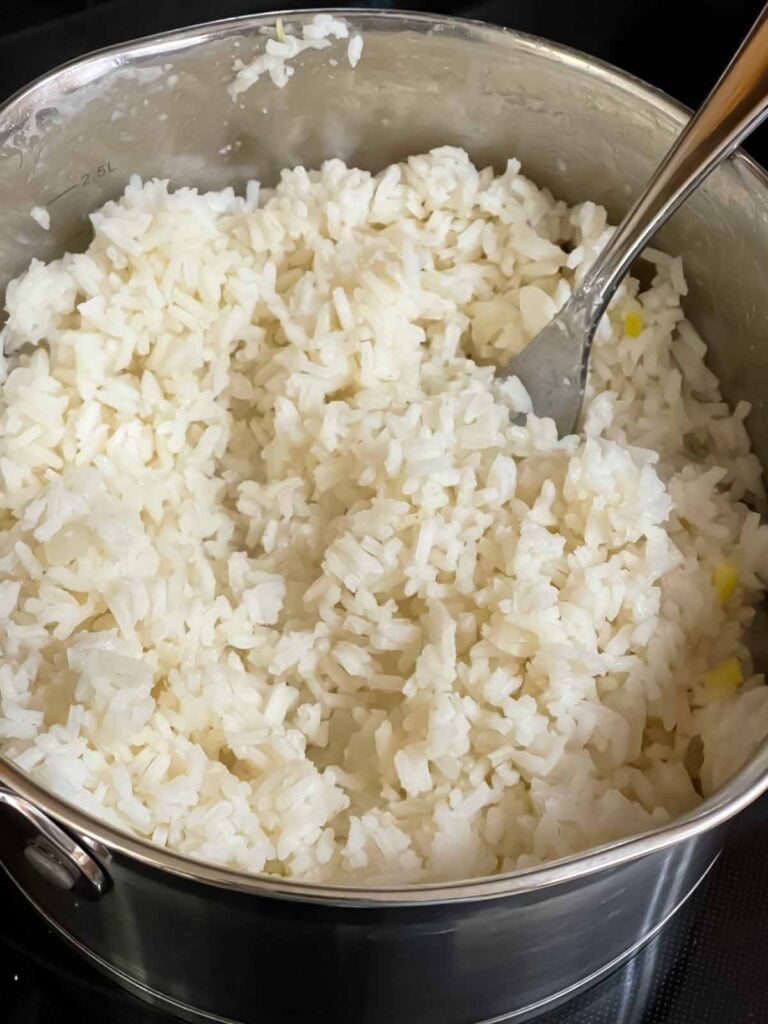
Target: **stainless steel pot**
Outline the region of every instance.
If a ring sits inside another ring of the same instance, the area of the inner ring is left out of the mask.
[[[703,877],[719,851],[724,823],[768,786],[768,748],[764,748],[716,795],[672,826],[537,870],[447,886],[350,890],[288,882],[205,866],[122,834],[48,794],[8,763],[0,760],[0,860],[21,889],[63,935],[127,986],[193,1020],[297,1022],[318,1017],[342,1024],[455,1024],[530,1017],[568,997],[613,969],[656,933]],[[87,241],[87,213],[121,191],[132,172],[210,188],[273,177],[282,166],[339,156],[370,169],[437,144],[462,144],[481,164],[519,155],[528,174],[568,200],[596,199],[618,216],[684,122],[685,110],[627,75],[549,43],[475,23],[423,15],[346,11],[365,38],[365,55],[355,71],[328,51],[306,54],[288,87],[280,91],[262,80],[234,104],[226,92],[234,58],[260,52],[262,27],[273,17],[247,17],[160,36],[87,57],[44,78],[16,97],[0,113],[0,276],[3,284],[37,255],[46,259]],[[753,401],[752,436],[759,454],[768,457],[768,416],[765,409],[768,350],[762,343],[768,312],[763,270],[768,264],[768,180],[745,156],[737,155],[680,211],[664,232],[660,243],[685,257],[692,288],[687,307],[707,338],[728,396]],[[44,233],[28,215],[32,206],[48,206],[52,230]],[[288,14],[287,24],[300,24],[308,14]]]

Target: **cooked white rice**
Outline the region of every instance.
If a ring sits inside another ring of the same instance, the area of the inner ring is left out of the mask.
[[[768,530],[740,499],[762,494],[759,468],[744,431],[745,403],[730,412],[703,360],[706,348],[680,309],[686,289],[680,260],[651,252],[656,275],[647,292],[630,279],[621,288],[595,342],[584,436],[558,440],[551,420],[510,421],[529,401],[517,380],[501,384],[472,358],[504,360],[521,349],[561,304],[608,235],[604,211],[589,202],[570,209],[525,179],[513,160],[502,175],[476,170],[462,150],[443,148],[372,175],[331,160],[318,171],[287,170],[273,192],[250,184],[245,198],[132,180],[123,197],[92,216],[94,238],[86,253],[32,266],[8,288],[0,456],[3,514],[0,542],[0,750],[44,785],[107,821],[197,858],[310,880],[404,882],[472,876],[531,865],[659,825],[687,810],[730,775],[768,732],[768,688],[753,670],[746,633],[768,572]]]
[[[50,230],[50,214],[47,208],[38,206],[34,206],[30,211],[30,215],[37,224],[45,230]]]
[[[348,23],[342,18],[336,18],[327,13],[321,13],[302,25],[301,36],[295,36],[285,30],[282,19],[278,18],[274,27],[262,30],[269,36],[263,52],[247,64],[240,60],[234,62],[236,74],[228,89],[230,95],[233,99],[250,88],[264,75],[268,75],[273,85],[283,89],[296,71],[291,62],[306,50],[314,49],[319,50],[332,46],[334,40],[348,40],[346,51],[347,61],[353,69],[358,65],[363,49],[363,37],[358,33],[350,34]],[[329,63],[337,63],[334,57]]]

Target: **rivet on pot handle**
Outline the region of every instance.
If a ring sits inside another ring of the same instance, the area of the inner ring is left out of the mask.
[[[34,829],[35,837],[30,840],[25,851],[28,860],[49,883],[61,889],[76,889],[81,895],[94,900],[100,899],[110,888],[110,879],[91,854],[58,825],[24,797],[0,787],[0,803],[24,818]]]

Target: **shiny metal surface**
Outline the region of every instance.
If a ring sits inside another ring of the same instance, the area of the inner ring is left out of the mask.
[[[582,989],[653,934],[695,887],[717,854],[722,836],[710,830],[692,840],[583,879],[491,900],[425,904],[356,906],[332,900],[320,905],[206,886],[113,854],[108,867],[113,886],[100,903],[76,902],[69,894],[52,888],[26,862],[16,836],[0,833],[0,857],[17,884],[69,936],[111,968],[140,995],[157,994],[181,1007],[240,1024],[285,1024],[326,1015],[337,1024],[471,1024],[498,1019],[526,1020]]]
[[[69,933],[22,889],[28,901],[60,937],[95,966],[119,985],[150,1004],[192,1024],[206,1024],[213,1021],[219,1024],[232,1024],[231,1020],[216,1014],[201,1010],[138,982],[91,951]],[[656,922],[652,930],[644,934],[631,946],[593,973],[581,978],[578,982],[539,1001],[481,1024],[495,1024],[502,1021],[519,1022],[532,1019],[561,1005],[606,977],[619,968],[651,941],[695,891],[715,864],[716,856],[688,891],[683,893],[680,903],[673,906],[666,915]],[[625,1024],[623,1016],[620,1024]]]
[[[0,110],[0,278],[3,283],[29,263],[87,243],[88,212],[122,191],[131,172],[204,187],[240,186],[251,176],[270,182],[282,166],[338,156],[373,170],[410,153],[447,143],[465,146],[480,164],[519,156],[527,174],[570,202],[593,198],[619,217],[686,122],[686,111],[635,80],[573,52],[482,24],[422,15],[343,11],[366,41],[359,67],[327,63],[333,51],[308,52],[283,91],[261,80],[234,104],[226,92],[234,60],[260,53],[267,17],[249,17],[182,31],[97,54],[42,79]],[[241,873],[196,862],[116,831],[43,790],[1,759],[0,783],[58,824],[93,855],[112,884],[101,900],[90,902],[49,885],[22,852],[31,837],[29,820],[0,806],[0,860],[25,892],[78,943],[136,984],[209,1014],[238,1021],[296,1021],[330,1007],[337,1022],[455,1024],[534,1013],[537,1005],[592,978],[659,926],[701,877],[720,845],[723,824],[768,786],[768,747],[764,747],[727,785],[688,816],[652,833],[535,870],[468,882],[397,889],[340,889]],[[712,348],[712,361],[729,397],[753,401],[752,437],[759,455],[768,456],[768,351],[761,345],[768,313],[763,269],[768,263],[768,186],[762,172],[741,155],[719,169],[664,228],[659,244],[685,256],[691,288],[688,308]],[[49,207],[52,229],[46,233],[27,214],[35,204]],[[306,14],[286,13],[286,27],[300,25]],[[286,963],[301,984],[284,986]]]
[[[58,879],[60,887],[70,890],[77,889],[89,899],[100,899],[109,887],[109,880],[91,853],[78,844],[57,822],[43,813],[34,803],[17,793],[9,791],[0,786],[0,805],[10,809],[30,826],[33,838],[25,847],[26,859],[51,881]]]
[[[612,296],[634,260],[676,209],[732,151],[762,122],[768,112],[768,10],[766,6],[709,96],[681,133],[572,296],[557,315],[501,374],[519,376],[531,396],[535,413],[555,420],[560,436],[576,431],[584,396],[591,345],[596,328]]]

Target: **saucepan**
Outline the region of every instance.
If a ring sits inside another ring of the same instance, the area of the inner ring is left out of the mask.
[[[728,820],[768,787],[768,749],[763,748],[721,789],[686,816],[654,832],[532,870],[463,882],[402,888],[337,888],[257,876],[195,862],[113,829],[45,791],[7,761],[0,761],[0,861],[26,896],[64,937],[128,988],[190,1020],[287,1023],[321,1018],[340,1024],[451,1024],[528,1019],[602,978],[656,934],[701,881],[718,855]],[[418,14],[346,10],[342,13],[365,38],[364,59],[354,68],[314,50],[304,55],[288,87],[279,90],[265,77],[234,102],[228,91],[234,61],[260,52],[274,14],[223,21],[115,47],[65,66],[28,87],[0,110],[0,288],[35,256],[46,259],[88,243],[87,214],[121,192],[132,174],[213,188],[274,179],[281,168],[336,156],[371,170],[438,144],[463,145],[477,163],[501,165],[514,154],[528,175],[568,201],[597,200],[618,220],[686,120],[687,110],[632,77],[566,48],[480,23]],[[690,284],[688,308],[707,341],[727,398],[752,402],[751,437],[758,455],[768,459],[768,347],[763,343],[768,315],[768,178],[743,154],[735,154],[675,216],[657,244],[684,257]],[[45,233],[28,215],[35,205],[49,208],[52,229]],[[284,14],[286,24],[298,27],[315,12]]]

